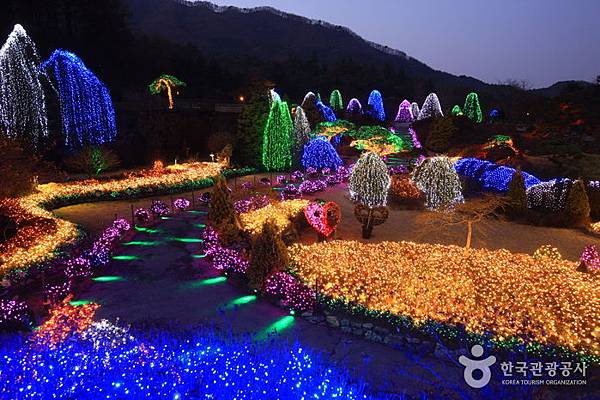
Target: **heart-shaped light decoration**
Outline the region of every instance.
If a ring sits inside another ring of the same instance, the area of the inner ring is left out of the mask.
[[[308,222],[315,230],[323,235],[323,236],[328,237],[335,231],[341,219],[341,211],[339,206],[334,202],[323,203],[321,202],[311,202],[305,207],[304,212],[306,218]]]

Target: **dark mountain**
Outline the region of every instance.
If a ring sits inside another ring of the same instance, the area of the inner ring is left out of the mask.
[[[573,91],[583,89],[588,89],[594,86],[591,82],[581,81],[569,80],[571,81],[560,81],[548,87],[544,88],[530,90],[531,93],[539,95],[546,97],[556,97],[561,95],[565,92]]]
[[[409,97],[421,102],[429,91],[437,91],[447,108],[450,102],[462,102],[469,91],[478,91],[483,98],[500,99],[514,93],[514,89],[501,85],[490,85],[471,77],[454,75],[436,70],[400,51],[376,44],[365,40],[347,28],[309,19],[279,11],[269,7],[246,9],[234,7],[220,7],[208,2],[192,2],[181,0],[123,0],[130,9],[132,27],[139,32],[149,35],[155,35],[180,44],[189,43],[208,56],[226,60],[245,61],[244,65],[257,68],[262,71],[272,69],[273,63],[288,67],[293,62],[301,64],[307,60],[316,60],[325,68],[343,69],[343,63],[359,64],[373,70],[384,69],[406,82],[398,87],[402,93],[383,93],[387,97]],[[313,87],[303,87],[304,92],[310,89],[328,91],[333,83],[326,82],[326,87],[317,87],[318,80]],[[369,81],[369,76],[359,72],[355,76],[357,80]],[[380,89],[382,82],[371,81],[367,86]],[[291,90],[290,95],[297,96],[296,89],[282,86],[282,90]],[[355,95],[365,97],[369,92]],[[277,84],[283,83],[271,76]],[[349,84],[346,89],[353,91]],[[336,84],[344,86],[344,81]]]

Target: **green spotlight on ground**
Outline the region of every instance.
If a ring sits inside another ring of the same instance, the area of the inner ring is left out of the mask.
[[[102,276],[98,277],[90,278],[94,281],[99,282],[104,282],[102,283],[109,282],[116,282],[123,281],[127,280],[123,277],[119,276]]]
[[[127,255],[120,255],[118,256],[112,256],[112,259],[114,260],[125,261],[129,261],[138,260],[141,258],[137,256]]]
[[[204,258],[208,255],[204,254],[194,254],[193,253],[192,258]]]
[[[256,296],[252,295],[246,295],[248,296],[243,296],[239,298],[233,300],[227,305],[232,306],[246,304],[256,300],[257,298]]]
[[[163,216],[159,218],[162,220],[172,220],[176,218]]]
[[[72,306],[81,306],[93,303],[93,301],[84,299],[82,299],[78,300],[71,301],[68,303]]]
[[[197,224],[193,224],[194,227],[200,228],[202,229],[206,227],[206,224],[199,223]]]
[[[202,243],[203,241],[203,239],[197,238],[193,238],[175,237],[169,237],[169,240],[181,242],[186,243]]]
[[[197,288],[206,286],[219,284],[225,282],[226,282],[227,278],[222,276],[211,278],[210,278],[202,280],[186,283],[183,285],[185,288]]]
[[[190,210],[186,212],[197,214],[205,214],[209,213],[205,211],[194,210]]]
[[[148,233],[153,234],[163,232],[159,229],[153,229],[137,226],[135,228],[136,231]]]
[[[268,338],[271,334],[275,333],[279,333],[293,325],[295,319],[293,316],[289,315],[281,318],[266,328],[257,335],[257,340],[262,340]]]
[[[131,241],[129,242],[123,243],[124,246],[156,246],[160,244],[162,242],[156,241]]]

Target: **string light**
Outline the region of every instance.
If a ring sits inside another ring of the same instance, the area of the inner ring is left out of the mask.
[[[573,182],[567,178],[562,179],[558,179],[540,183],[527,188],[527,198],[528,208],[543,210],[554,212],[558,212],[564,209],[567,199],[568,193]]]
[[[173,91],[181,87],[185,87],[186,83],[180,80],[173,75],[163,74],[152,82],[149,86],[150,93],[154,95],[159,94],[166,91],[168,99],[169,105],[169,109],[174,109],[174,104]]]
[[[463,112],[459,105],[454,105],[454,106],[451,111],[451,115],[454,116],[462,116],[463,114]]]
[[[350,176],[349,185],[350,196],[353,201],[372,208],[385,206],[387,202],[387,196],[391,183],[391,179],[388,173],[387,166],[379,156],[372,152],[364,152],[361,156],[353,168]]]
[[[418,103],[414,102],[412,102],[411,105],[411,112],[413,116],[414,119],[417,119],[420,113],[420,109]]]
[[[343,109],[343,101],[341,92],[337,89],[336,89],[331,92],[329,103],[332,109],[336,112],[342,111]]]
[[[310,134],[311,130],[309,122],[303,109],[301,106],[297,106],[295,111],[293,125],[294,129],[293,153],[296,160],[301,157],[305,145],[310,139]]]
[[[482,113],[477,93],[471,92],[466,97],[463,109],[464,115],[475,122],[479,123],[482,122]]]
[[[368,100],[368,109],[367,111],[368,115],[377,120],[382,122],[385,121],[385,112],[383,104],[382,94],[377,90],[373,90],[370,94]]]
[[[431,320],[450,325],[462,325],[470,332],[481,335],[492,331],[498,343],[518,338],[520,344],[536,341],[545,345],[562,346],[596,356],[600,356],[600,343],[594,336],[600,321],[600,309],[594,300],[600,298],[600,282],[576,271],[577,263],[549,258],[539,262],[529,255],[500,250],[473,249],[465,256],[463,247],[406,242],[363,243],[356,241],[329,241],[310,245],[294,244],[289,249],[294,269],[301,281],[312,284],[318,280],[320,292],[333,299],[356,304],[374,312],[410,317],[417,326],[426,326]]]
[[[542,261],[545,259],[558,260],[562,260],[562,256],[557,248],[547,244],[541,246],[533,253],[532,257],[538,261]]]
[[[455,162],[454,167],[459,175],[467,177],[481,188],[485,190],[503,193],[508,191],[509,186],[516,169],[475,158],[463,158]],[[542,183],[538,178],[526,172],[522,172],[526,188],[529,188],[534,185]]]
[[[451,207],[455,204],[464,201],[461,189],[461,185],[459,177],[454,168],[452,161],[447,156],[439,156],[425,159],[415,168],[412,175],[412,179],[418,189],[425,194],[425,206],[430,209],[435,209]]]
[[[302,166],[306,169],[310,167],[320,170],[324,168],[328,168],[332,170],[337,170],[338,167],[343,165],[343,161],[339,156],[337,152],[330,142],[326,138],[318,137],[309,142],[304,146],[304,150],[302,158]]]
[[[430,118],[443,117],[442,109],[438,98],[435,93],[430,93],[426,98],[420,111],[417,118],[419,120]]]
[[[119,179],[100,181],[92,179],[81,181],[38,185],[36,193],[14,200],[4,199],[0,200],[0,205],[11,219],[16,221],[20,226],[15,235],[8,240],[0,244],[0,276],[12,270],[25,269],[31,265],[51,259],[58,248],[76,242],[80,234],[75,224],[58,218],[46,209],[62,204],[70,204],[88,199],[112,199],[123,196],[129,197],[141,193],[149,194],[166,188],[177,189],[190,189],[210,186],[213,181],[209,178],[221,173],[224,165],[217,163],[190,163],[167,167],[159,174],[152,170],[148,170]]]
[[[316,105],[326,122],[335,122],[337,119],[335,114],[333,110],[329,107],[320,101],[317,101]]]
[[[296,219],[302,216],[304,209],[309,202],[303,199],[294,199],[268,205],[262,208],[246,213],[240,215],[240,219],[244,230],[254,235],[259,234],[262,230],[264,224],[268,219],[272,219],[279,234],[289,228],[292,224],[291,220]]]
[[[269,171],[274,171],[285,170],[291,167],[292,161],[292,144],[293,126],[287,103],[281,101],[277,101],[272,104],[266,125],[264,131],[263,141],[262,160],[263,166]]]
[[[352,98],[349,102],[347,106],[346,111],[349,115],[353,116],[357,116],[362,115],[363,109],[362,111],[362,106],[359,100],[355,98]]]
[[[414,119],[411,108],[411,104],[408,100],[405,99],[400,103],[399,107],[398,112],[395,119],[396,122],[405,123],[409,123],[413,121]]]
[[[61,115],[66,146],[71,149],[83,147],[87,145],[100,145],[114,140],[117,132],[113,104],[108,89],[84,64],[75,54],[62,50],[57,50],[40,66],[43,70],[54,73],[54,78],[57,83],[61,110]]]
[[[282,306],[290,308],[297,311],[312,311],[316,306],[316,295],[315,291],[299,282],[295,277],[286,272],[279,271],[269,276],[265,281],[264,290],[267,295],[273,296],[281,299]]]
[[[21,25],[17,24],[0,50],[0,124],[8,137],[13,138],[24,138],[34,146],[38,145],[40,140],[48,136],[47,116],[44,92],[40,79],[40,59],[35,45]]]

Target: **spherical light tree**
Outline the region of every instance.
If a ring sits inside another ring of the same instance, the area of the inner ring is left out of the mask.
[[[272,105],[264,132],[263,141],[262,161],[265,168],[270,171],[280,171],[290,168],[292,161],[292,151],[293,125],[287,103],[282,101],[275,101]]]
[[[75,54],[62,50],[57,50],[42,65],[42,69],[53,74],[58,88],[65,145],[72,149],[79,148],[89,145],[101,145],[114,140],[116,136],[116,127],[115,114],[111,97],[107,88],[83,62]]]
[[[434,118],[439,116],[443,116],[443,114],[439,100],[435,93],[430,93],[426,98],[420,111],[417,119],[421,120],[429,118]]]
[[[39,144],[40,139],[48,136],[48,128],[45,98],[40,78],[40,59],[35,45],[21,25],[17,24],[0,50],[0,131],[4,131],[9,138],[22,138],[35,147]]]
[[[295,109],[293,125],[294,123],[293,152],[293,156],[297,164],[301,158],[303,152],[304,146],[310,139],[310,134],[311,130],[309,122],[303,109],[300,105]]]
[[[334,89],[330,95],[330,99],[329,103],[331,108],[336,112],[343,110],[343,101],[341,93],[338,89]]]
[[[156,79],[149,85],[149,89],[150,93],[154,95],[166,92],[168,97],[169,105],[169,109],[173,110],[174,106],[174,102],[173,91],[178,95],[177,89],[186,86],[185,82],[182,81],[175,77],[171,75],[164,74]]]
[[[405,123],[409,123],[413,121],[414,119],[411,109],[411,103],[407,100],[403,100],[399,106],[398,112],[395,119],[395,122]]]
[[[482,114],[477,93],[472,92],[467,95],[463,109],[465,116],[474,121],[478,123],[482,122]]]
[[[389,213],[386,207],[388,193],[391,183],[391,179],[386,165],[378,155],[372,152],[367,152],[362,155],[354,166],[350,177],[349,184],[350,197],[355,204],[354,214],[357,219],[362,225],[362,230],[363,238],[370,238],[373,226],[381,224],[387,219]]]
[[[450,208],[455,204],[465,201],[462,194],[460,180],[451,160],[445,156],[439,156],[423,160],[415,169],[412,175],[412,179],[419,190],[423,191],[426,200],[425,204],[427,208],[434,210],[439,209]]]
[[[385,112],[383,104],[382,94],[377,90],[373,90],[370,94],[368,100],[368,109],[367,111],[369,116],[376,120],[381,122],[385,121]]]
[[[312,168],[319,170],[326,168],[334,171],[344,164],[337,152],[330,142],[324,137],[317,137],[304,146],[304,152],[302,158],[302,165],[305,169]]]

